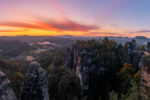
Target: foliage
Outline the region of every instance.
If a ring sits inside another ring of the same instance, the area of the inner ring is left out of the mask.
[[[140,45],[138,48],[139,50],[144,51],[145,49],[145,45]]]
[[[113,91],[109,93],[109,100],[141,100],[140,92],[139,91],[139,87],[138,87],[136,82],[133,80],[130,81],[131,86],[126,94],[121,94],[121,96],[122,97],[118,98],[118,93],[117,93]]]
[[[51,65],[49,68],[48,74],[49,84],[49,91],[51,95],[51,97],[50,95],[51,99],[60,100],[71,100],[73,99],[78,100],[78,98],[80,94],[80,90],[79,81],[75,74],[73,70],[66,71],[63,66],[58,68],[55,67]]]
[[[20,72],[18,72],[16,73],[19,78],[23,80],[24,79],[24,75]]]
[[[121,96],[121,100],[140,100],[140,95],[139,88],[135,81],[133,80],[131,80],[130,83],[131,84],[131,88],[129,89],[127,94]]]
[[[19,61],[15,60],[17,61],[12,61],[2,58],[0,60],[0,71],[3,71],[7,76],[11,82],[11,85],[17,97],[18,96],[19,96],[22,84],[24,78],[24,74],[26,73],[28,63],[23,61]]]
[[[139,97],[139,83],[140,79],[139,78],[140,74],[139,70],[135,68],[133,61],[130,62],[132,63],[127,63],[129,59],[128,50],[127,46],[122,46],[121,44],[117,44],[114,40],[110,40],[106,38],[102,40],[94,40],[96,39],[84,41],[79,40],[74,46],[85,49],[89,53],[93,54],[92,56],[96,58],[91,61],[91,67],[95,66],[96,68],[94,71],[89,74],[90,80],[89,85],[90,83],[89,100],[141,100],[135,97]],[[53,100],[81,100],[81,93],[80,89],[81,89],[79,80],[77,76],[76,75],[75,68],[66,70],[64,67],[66,58],[67,48],[61,48],[63,49],[58,49],[52,50],[44,55],[43,55],[36,59],[47,72],[48,76],[48,80],[50,99]],[[29,64],[28,62],[22,61],[4,59],[4,57],[0,59],[0,70],[7,74],[8,78],[12,81],[12,86],[17,96],[19,96],[19,92],[27,69]],[[27,45],[25,44],[19,43],[18,46],[25,50],[29,49]],[[13,52],[20,53],[22,53],[14,48]],[[132,54],[132,61],[136,55],[137,54]],[[19,45],[24,45],[23,47]],[[14,55],[10,55],[12,56],[16,55],[15,53]],[[8,52],[8,56],[9,54],[9,50]],[[86,61],[88,60],[87,58]]]
[[[115,91],[111,91],[109,94],[109,100],[118,100],[118,95]]]

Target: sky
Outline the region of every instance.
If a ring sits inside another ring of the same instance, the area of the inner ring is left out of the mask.
[[[0,0],[0,36],[12,36],[21,35],[44,36],[50,36],[63,35],[86,36],[115,36],[128,37],[143,36],[150,37],[150,0]]]

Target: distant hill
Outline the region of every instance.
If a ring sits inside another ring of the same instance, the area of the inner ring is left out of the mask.
[[[141,36],[136,36],[135,39],[147,39],[147,37]]]

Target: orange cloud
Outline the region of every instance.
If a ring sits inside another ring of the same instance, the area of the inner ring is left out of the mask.
[[[0,30],[0,32],[23,32],[23,30]]]
[[[33,29],[37,29],[49,31],[80,31],[85,32],[91,30],[95,30],[99,29],[99,27],[95,25],[88,25],[80,24],[76,22],[72,21],[68,19],[64,19],[64,20],[59,22],[45,19],[39,19],[37,20],[29,23],[25,22],[27,23],[23,22],[0,22],[0,26],[5,27],[3,26],[10,27],[17,27],[22,28]]]
[[[26,28],[40,29],[46,30],[44,29],[47,29],[38,25],[28,23],[20,22],[2,22],[1,21],[0,26],[13,27]]]

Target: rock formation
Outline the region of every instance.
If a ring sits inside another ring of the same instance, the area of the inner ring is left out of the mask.
[[[131,58],[132,60],[132,55],[134,51],[136,48],[136,42],[133,38],[132,42],[126,42],[125,45],[127,46],[128,52],[128,63],[132,63]]]
[[[46,72],[41,68],[39,63],[37,62],[32,62],[29,67],[28,72],[26,74],[25,78],[21,92],[21,96],[19,100],[49,100],[48,87],[48,82]],[[0,100],[16,100],[16,97],[11,87],[11,85],[10,81],[3,72],[0,72]]]
[[[0,100],[16,100],[16,97],[11,87],[10,81],[3,72],[0,72]]]
[[[21,100],[49,100],[48,87],[48,82],[46,72],[41,68],[39,63],[37,62],[32,62],[29,67],[28,72],[26,74],[25,78],[21,92]]]
[[[66,69],[74,67],[73,66],[73,52],[69,49],[68,48],[66,58],[65,67]]]
[[[95,49],[93,49],[89,50],[81,47],[76,47],[75,45],[72,49],[73,53],[72,53],[74,58],[73,59],[74,69],[75,67],[77,77],[80,79],[81,93],[82,100],[87,100],[87,99],[89,95],[90,80],[90,73],[94,72],[96,73],[96,66],[91,63],[95,60],[96,55],[95,57],[96,53],[95,55]],[[97,71],[101,71],[103,70],[102,67],[99,67],[99,69]]]
[[[150,92],[150,56],[145,56],[144,58],[143,56],[141,63],[140,62],[141,70],[141,83],[140,87],[141,95],[145,97],[147,97],[149,92]]]
[[[91,94],[92,92],[90,91],[95,91],[93,87],[93,86],[97,86],[101,89],[106,89],[102,87],[104,86],[98,86],[99,83],[106,84],[100,81],[102,80],[99,79],[104,79],[108,75],[104,73],[114,73],[118,71],[120,66],[117,65],[123,65],[121,64],[125,59],[125,61],[134,65],[136,69],[139,69],[139,62],[141,58],[141,54],[136,50],[136,42],[134,39],[130,42],[126,42],[125,46],[126,51],[124,51],[124,47],[120,44],[121,45],[114,45],[110,52],[108,49],[110,49],[108,43],[107,45],[103,45],[102,41],[99,40],[98,42],[100,42],[99,45],[95,45],[95,46],[89,44],[89,45],[85,43],[83,46],[84,42],[78,45],[78,44],[73,46],[72,49],[73,50],[68,50],[67,54],[66,63],[66,69],[69,68],[71,68],[72,65],[76,71],[76,74],[77,76],[80,80],[81,92],[81,96],[82,100],[86,100],[93,94]],[[123,58],[125,53],[126,53],[126,58]],[[114,62],[116,59],[116,63],[115,64]],[[115,65],[111,65],[113,62],[114,64]],[[109,62],[106,61],[109,60]],[[117,63],[118,60],[119,63]]]
[[[150,42],[148,42],[147,45],[147,51],[150,52]]]

